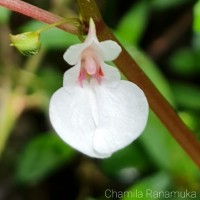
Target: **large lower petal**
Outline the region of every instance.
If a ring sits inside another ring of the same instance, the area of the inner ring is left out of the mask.
[[[119,81],[119,84],[115,87],[109,87],[109,84],[85,84],[82,88],[77,84],[73,85],[73,90],[69,90],[70,87],[64,87],[55,92],[50,101],[50,117],[52,125],[63,140],[74,148],[89,156],[99,158],[104,158],[109,156],[114,152],[128,145],[140,135],[146,124],[148,113],[148,104],[146,98],[141,90],[133,83],[126,81]]]
[[[91,88],[86,86],[82,88],[78,86],[73,88],[73,93],[67,91],[64,87],[56,91],[52,97],[50,101],[50,109],[49,107],[50,120],[54,128],[60,137],[67,143],[74,148],[89,156],[94,157],[101,158],[110,156],[110,153],[106,154],[95,151],[93,145],[93,141],[94,133],[96,129],[97,111],[96,105],[96,101],[95,97]]]
[[[116,151],[128,145],[140,135],[144,129],[147,121],[148,113],[148,104],[146,98],[141,89],[134,84],[128,81],[120,81],[120,84],[115,88],[96,86],[95,89],[97,104],[98,109],[99,107],[99,116],[97,126],[94,137],[94,146],[95,150],[99,153],[107,154],[111,154]]]

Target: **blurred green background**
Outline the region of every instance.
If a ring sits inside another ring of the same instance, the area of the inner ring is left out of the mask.
[[[53,131],[49,121],[48,110],[48,104],[51,96],[62,84],[62,75],[69,67],[62,57],[65,50],[72,44],[79,42],[78,38],[55,28],[49,30],[42,34],[42,50],[38,55],[31,57],[24,57],[13,48],[9,46],[9,33],[16,34],[21,32],[35,30],[45,25],[19,14],[11,12],[0,7],[0,200],[103,200],[110,199],[135,200],[172,199],[176,200],[185,199],[200,199],[200,173],[196,166],[174,140],[156,116],[151,111],[146,129],[140,138],[130,145],[107,159],[101,160],[89,158],[75,151],[61,141]],[[135,0],[131,1],[117,0],[99,0],[98,4],[106,22],[147,75],[177,111],[181,118],[194,133],[200,140],[200,1],[192,0]],[[65,17],[77,16],[77,5],[75,0],[32,0],[31,3]],[[172,198],[165,195],[157,196],[145,196],[147,189],[154,191],[177,192]],[[187,191],[195,192],[195,196],[184,194]],[[144,196],[138,196],[140,191]]]

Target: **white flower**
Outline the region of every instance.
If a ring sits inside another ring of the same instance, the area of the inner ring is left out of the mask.
[[[71,46],[64,54],[64,59],[70,64],[75,66],[65,72],[63,87],[56,91],[53,95],[50,101],[50,119],[53,126],[56,131],[61,138],[72,147],[89,156],[99,158],[109,157],[114,152],[128,145],[140,135],[146,125],[148,114],[148,104],[145,96],[141,89],[131,82],[120,79],[120,74],[117,69],[104,63],[104,61],[110,61],[115,59],[121,51],[121,47],[116,42],[109,40],[99,42],[96,36],[95,26],[93,20],[90,20],[90,26],[88,35],[84,43]]]

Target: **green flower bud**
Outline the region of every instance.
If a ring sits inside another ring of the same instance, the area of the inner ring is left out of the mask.
[[[11,44],[9,45],[16,47],[23,55],[28,56],[37,54],[39,51],[41,46],[40,37],[40,33],[39,31],[36,31],[32,32],[27,32],[15,35],[11,35],[10,33]]]

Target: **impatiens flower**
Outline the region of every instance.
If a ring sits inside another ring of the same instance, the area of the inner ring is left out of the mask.
[[[96,36],[95,26],[93,20],[90,20],[89,32],[84,43],[71,46],[64,54],[64,59],[71,65],[75,66],[65,72],[63,87],[56,91],[53,95],[50,102],[50,119],[53,126],[56,131],[61,138],[72,147],[89,156],[99,158],[111,157],[112,153],[128,145],[140,135],[146,125],[148,114],[148,104],[145,96],[141,89],[131,82],[120,79],[120,74],[117,69],[105,63],[105,61],[112,61],[120,54],[121,48],[116,42],[109,40],[99,42]]]

